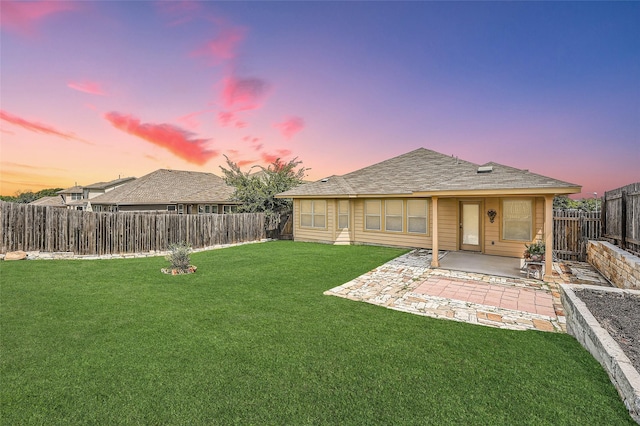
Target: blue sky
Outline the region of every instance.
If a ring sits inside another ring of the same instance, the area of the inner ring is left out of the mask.
[[[159,168],[219,172],[226,155],[246,168],[296,156],[310,169],[310,179],[343,174],[422,146],[478,163],[495,161],[582,185],[584,197],[640,180],[640,2],[60,2],[1,2],[0,99],[1,193],[110,180],[122,176],[141,176]]]

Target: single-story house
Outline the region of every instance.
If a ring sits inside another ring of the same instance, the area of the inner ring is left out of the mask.
[[[91,205],[88,200],[89,200],[113,190],[135,179],[135,177],[126,177],[124,178],[120,178],[107,182],[98,182],[90,185],[84,186],[75,185],[75,186],[56,192],[61,196],[63,204],[69,209],[91,211]]]
[[[214,174],[200,172],[160,169],[131,181],[112,191],[90,200],[91,208],[95,211],[125,212],[140,211],[170,212],[179,214],[230,213],[237,211],[238,202],[232,200],[234,188],[227,185],[222,178]]]
[[[432,249],[434,253],[432,264],[438,266],[438,250],[473,251],[491,255],[522,257],[526,244],[538,240],[545,241],[548,251],[553,250],[553,200],[555,195],[580,193],[581,186],[493,162],[479,165],[427,149],[421,148],[410,152],[341,176],[332,176],[277,194],[281,198],[292,198],[294,209],[294,240],[347,244],[371,244]],[[545,273],[552,274],[551,262],[546,262]]]

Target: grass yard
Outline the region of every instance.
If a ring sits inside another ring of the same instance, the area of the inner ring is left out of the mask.
[[[0,360],[0,422],[7,425],[30,424],[271,424],[275,425],[334,424],[623,425],[634,424],[602,368],[571,336],[530,331],[508,331],[416,316],[321,294],[326,290],[343,283],[403,253],[399,250],[379,247],[322,245],[288,242],[268,242],[194,254],[191,262],[199,267],[196,275],[170,276],[159,273],[168,263],[162,258],[101,261],[29,261],[1,263]]]

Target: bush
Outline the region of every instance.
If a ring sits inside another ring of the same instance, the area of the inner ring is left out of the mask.
[[[177,243],[174,243],[169,246],[169,254],[166,255],[165,259],[171,263],[171,269],[176,269],[181,271],[185,271],[189,268],[190,264],[190,256],[192,249],[190,245],[186,242],[181,242]]]

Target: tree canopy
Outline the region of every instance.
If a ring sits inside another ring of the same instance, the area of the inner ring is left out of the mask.
[[[51,188],[49,189],[44,189],[36,192],[28,191],[17,191],[14,196],[0,196],[0,200],[8,202],[25,203],[29,203],[43,197],[48,196],[56,196],[58,191],[60,191],[64,188]]]
[[[573,200],[564,195],[554,197],[553,205],[553,209],[566,210],[599,211],[602,207],[602,200],[594,198],[585,198],[578,200]]]
[[[264,212],[268,215],[287,212],[292,210],[292,199],[276,199],[275,195],[293,188],[301,184],[308,168],[301,167],[295,170],[302,162],[295,158],[285,163],[278,158],[266,168],[262,166],[255,166],[251,169],[259,169],[251,174],[251,170],[244,173],[237,164],[225,156],[228,168],[220,166],[224,175],[224,179],[227,184],[235,188],[233,199],[242,203],[237,211],[244,212]]]

